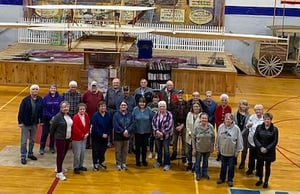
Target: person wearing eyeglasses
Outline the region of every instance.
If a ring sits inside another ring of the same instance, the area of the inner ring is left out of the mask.
[[[27,157],[31,159],[32,160],[37,160],[37,157],[33,154],[34,142],[35,136],[38,124],[43,124],[43,101],[42,97],[38,96],[39,88],[38,84],[34,84],[30,86],[30,95],[26,96],[22,101],[19,108],[18,117],[18,125],[21,129],[21,164],[26,165],[27,163],[26,157],[27,159]],[[27,139],[29,139],[29,146],[27,150],[27,147]]]
[[[227,175],[227,182],[229,187],[233,187],[234,169],[235,171],[234,166],[235,157],[237,157],[239,152],[243,150],[243,143],[242,134],[239,128],[233,121],[233,115],[230,113],[226,113],[224,116],[224,122],[219,126],[218,133],[216,141],[216,151],[220,154],[221,164],[221,168],[219,178],[217,181],[217,184],[221,184],[225,182]]]

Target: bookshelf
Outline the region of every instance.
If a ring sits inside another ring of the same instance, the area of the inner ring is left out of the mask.
[[[167,81],[171,79],[171,72],[172,68],[171,64],[163,60],[162,60],[158,62],[152,62],[147,65],[147,71],[148,87],[150,87],[154,89],[160,89],[165,85]]]

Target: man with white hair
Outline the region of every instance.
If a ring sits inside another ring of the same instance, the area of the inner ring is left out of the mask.
[[[63,93],[63,100],[68,102],[70,106],[69,109],[69,113],[72,118],[77,112],[77,110],[76,110],[78,105],[81,101],[81,96],[80,92],[77,91],[77,86],[78,86],[76,81],[70,81],[69,84],[69,90]]]
[[[174,84],[172,80],[169,80],[166,82],[166,86],[160,91],[159,97],[161,101],[165,101],[167,104],[167,108],[169,111],[171,107],[170,106],[171,104],[176,102],[178,101],[178,97],[177,96],[178,91],[179,90],[175,89]]]
[[[255,149],[254,136],[257,126],[263,123],[264,122],[263,117],[263,105],[260,104],[256,104],[254,107],[255,114],[252,114],[249,119],[246,125],[246,127],[249,131],[248,137],[249,149],[248,169],[246,172],[246,175],[250,175],[254,173],[253,172],[255,168],[256,164],[255,166],[256,153],[255,155],[256,150]]]
[[[37,124],[42,124],[43,108],[43,101],[42,97],[38,96],[39,87],[37,84],[33,84],[30,88],[30,95],[26,96],[22,101],[19,108],[18,117],[18,125],[21,129],[21,162],[24,166],[27,162],[26,157],[30,158],[32,160],[37,160],[37,159],[33,154],[34,141],[37,127]],[[27,148],[27,138],[29,138],[29,147],[27,151]]]

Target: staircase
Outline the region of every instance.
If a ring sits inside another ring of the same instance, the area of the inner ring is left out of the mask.
[[[234,66],[239,70],[246,74],[247,75],[256,75],[256,71],[251,67],[253,66],[250,66],[241,61],[240,59],[234,56],[232,55],[234,54],[228,53],[226,54],[231,61]]]

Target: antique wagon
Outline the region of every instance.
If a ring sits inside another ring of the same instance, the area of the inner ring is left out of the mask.
[[[300,52],[299,54],[300,44],[300,26],[285,26],[279,25],[281,26],[269,26],[273,33],[273,36],[281,37],[282,39],[275,41],[258,41],[256,42],[254,54],[252,63],[257,70],[262,76],[269,77],[276,77],[282,72],[285,65],[294,66],[299,69]]]

